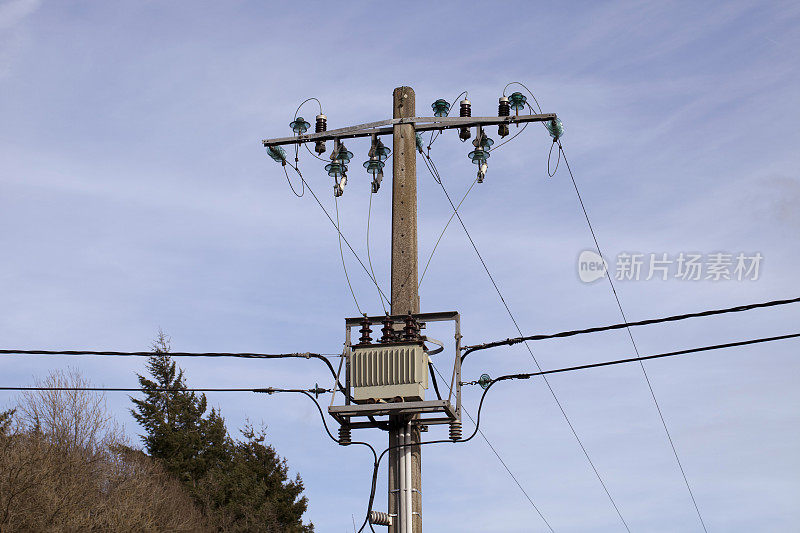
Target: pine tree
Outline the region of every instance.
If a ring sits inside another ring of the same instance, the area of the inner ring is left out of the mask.
[[[147,369],[153,379],[138,375],[140,385],[145,395],[144,399],[131,398],[136,408],[131,411],[132,415],[144,428],[146,432],[142,439],[148,454],[161,460],[167,470],[183,482],[192,485],[212,468],[229,461],[230,441],[221,415],[213,408],[206,417],[207,401],[204,394],[199,395],[187,390],[183,372],[169,356],[169,338],[160,330],[152,347],[153,353],[148,362]]]
[[[169,338],[160,330],[152,347],[153,355],[148,359],[147,369],[152,379],[138,375],[144,399],[131,398],[135,407],[130,412],[146,431],[142,438],[147,454],[162,461],[166,470],[180,479],[213,525],[222,531],[251,531],[313,533],[313,524],[304,525],[301,519],[308,506],[307,498],[302,496],[303,484],[299,475],[289,481],[286,461],[270,446],[265,444],[265,430],[257,432],[249,425],[241,432],[245,440],[235,441],[229,436],[221,414],[213,408],[206,416],[207,402],[204,394],[198,395],[188,390],[183,370],[171,359]]]

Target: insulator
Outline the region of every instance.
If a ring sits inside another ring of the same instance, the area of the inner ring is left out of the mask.
[[[345,173],[347,169],[346,165],[336,160],[331,163],[325,166],[325,170],[327,171],[329,176],[337,178]]]
[[[348,445],[352,443],[351,428],[349,425],[340,425],[338,434],[339,438],[339,444],[344,446]]]
[[[490,156],[490,152],[481,147],[469,153],[468,156],[473,163],[480,166],[481,164],[485,163]]]
[[[365,345],[366,344],[371,344],[371,335],[370,321],[365,317],[361,322],[361,326],[360,330],[361,336],[359,340],[359,344]]]
[[[456,441],[461,440],[462,436],[462,424],[460,420],[455,420],[450,422],[449,433],[449,437],[452,441]]]
[[[305,133],[309,129],[310,125],[302,116],[298,116],[294,121],[289,124],[292,129],[296,134],[300,135]]]
[[[553,139],[553,143],[557,141],[563,136],[564,132],[564,128],[562,123],[560,119],[556,118],[544,123],[547,129]]]
[[[471,117],[471,102],[467,99],[465,99],[460,102],[460,116],[463,117]]]
[[[268,146],[267,151],[268,155],[276,162],[280,162],[284,166],[286,163],[286,154],[284,149],[280,146]]]
[[[508,97],[503,96],[499,98],[498,111],[498,117],[510,116],[510,108],[509,101]],[[508,124],[500,124],[498,127],[498,134],[502,137],[509,135],[509,129]]]
[[[324,114],[316,115],[316,121],[315,132],[319,133],[327,131],[327,119]],[[317,141],[315,147],[315,151],[320,155],[326,151],[325,141]]]
[[[388,526],[392,525],[392,517],[387,513],[375,511],[370,511],[369,522],[374,525],[381,525]]]
[[[478,384],[480,385],[482,389],[486,390],[492,383],[492,379],[490,375],[483,373],[478,380]]]
[[[516,114],[518,114],[520,109],[524,109],[527,103],[527,97],[519,92],[513,92],[509,97],[509,104],[511,109],[514,109]]]
[[[389,316],[386,316],[383,321],[383,327],[381,328],[382,336],[379,342],[382,343],[388,343],[394,341],[395,334],[393,326],[393,322]]]
[[[460,117],[471,117],[471,102],[467,99],[465,99],[460,102]],[[469,139],[471,135],[469,127],[463,127],[459,129],[459,137],[463,142]]]
[[[449,114],[450,106],[449,102],[443,99],[437,99],[431,106],[434,113],[434,116],[439,117],[447,116]]]
[[[404,340],[409,341],[416,341],[419,337],[419,330],[417,325],[416,320],[413,316],[409,314],[405,319],[405,325],[403,330]]]
[[[422,138],[420,134],[419,133],[415,133],[415,137],[416,147],[420,154],[423,154],[424,147],[424,143]]]
[[[337,147],[334,149],[334,153],[331,154],[331,159],[336,162],[344,164],[348,164],[353,157],[353,153],[347,150],[347,149],[343,143],[339,143]]]

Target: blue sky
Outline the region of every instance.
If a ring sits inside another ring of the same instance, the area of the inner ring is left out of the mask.
[[[568,4],[409,3],[401,12],[381,3],[137,2],[61,2],[5,0],[0,4],[0,281],[0,337],[4,348],[146,350],[160,326],[180,351],[338,352],[343,344],[343,318],[357,313],[344,279],[335,232],[310,196],[296,199],[259,140],[285,135],[296,106],[309,96],[320,98],[331,128],[390,117],[392,88],[405,84],[415,88],[418,114],[428,115],[430,102],[468,90],[474,115],[492,115],[505,84],[517,80],[531,87],[545,112],[557,112],[567,128],[563,143],[604,251],[613,260],[619,253],[760,252],[764,257],[758,281],[618,281],[617,288],[629,320],[796,296],[800,191],[799,156],[800,78],[797,68],[800,10],[793,2],[580,2]],[[648,371],[708,528],[717,531],[789,531],[800,521],[800,421],[796,340],[649,362]],[[545,172],[550,140],[542,128],[531,128],[492,156],[486,181],[474,189],[460,212],[524,332],[548,332],[617,322],[620,317],[607,283],[583,284],[576,273],[577,256],[593,243],[564,166],[550,179]],[[698,531],[700,526],[638,366],[616,367],[553,376],[551,383],[633,531]],[[556,531],[619,531],[623,528],[541,380],[498,385],[484,406],[484,432]],[[267,423],[270,440],[306,482],[310,518],[321,531],[349,531],[365,510],[371,462],[364,450],[337,447],[323,435],[314,405],[300,397],[211,394],[233,430],[249,420]],[[424,450],[424,516],[428,531],[545,531],[543,523],[486,445],[477,439],[468,445],[429,447]],[[453,224],[444,236],[421,288],[422,311],[459,310],[466,344],[514,336],[515,330],[460,227]],[[643,354],[797,331],[798,310],[792,306],[633,330]],[[181,360],[194,386],[311,386],[329,381],[323,365],[302,361]],[[7,357],[0,360],[2,385],[28,384],[51,369],[74,365],[97,385],[132,386],[144,360]],[[621,331],[533,344],[544,368],[630,356],[630,340]],[[419,257],[426,259],[451,209],[419,161]],[[356,169],[339,204],[343,231],[364,258],[369,178]],[[431,150],[451,194],[460,197],[475,177],[465,146],[449,132]],[[379,281],[388,287],[390,188],[386,186],[372,200],[371,253]],[[522,346],[471,355],[464,378],[532,370],[534,364]],[[376,292],[351,255],[346,257],[356,296],[365,311],[380,313]],[[333,209],[330,179],[307,154],[300,167],[327,208]],[[133,440],[140,431],[128,414],[129,399],[117,393],[107,400]],[[348,143],[359,165],[368,150],[366,141]],[[474,412],[478,394],[465,389],[465,406]],[[386,508],[382,470],[376,509]],[[364,438],[383,445],[386,435],[363,433]]]

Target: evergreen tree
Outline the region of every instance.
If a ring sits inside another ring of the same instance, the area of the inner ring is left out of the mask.
[[[131,410],[133,416],[144,428],[146,433],[142,438],[147,452],[162,461],[165,468],[183,482],[191,486],[212,468],[229,461],[230,441],[221,415],[213,408],[206,417],[207,403],[205,395],[187,391],[183,370],[179,369],[168,353],[170,349],[169,338],[160,330],[158,336],[152,347],[153,353],[148,362],[147,368],[153,380],[138,374],[139,383],[146,398],[142,399],[131,398],[137,409]]]
[[[299,475],[289,481],[286,461],[277,454],[273,447],[265,444],[265,431],[256,432],[249,424],[242,432],[244,441],[234,441],[228,434],[221,414],[213,408],[206,416],[207,402],[205,395],[188,392],[184,373],[169,356],[170,346],[168,337],[160,330],[146,368],[152,378],[138,375],[144,399],[131,398],[135,407],[130,412],[146,431],[142,438],[147,454],[162,461],[165,468],[182,482],[210,520],[221,531],[254,531],[308,533],[315,531],[312,524],[304,525],[301,518],[307,508],[307,498],[302,496],[303,484]]]

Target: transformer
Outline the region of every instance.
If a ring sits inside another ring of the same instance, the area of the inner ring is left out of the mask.
[[[428,387],[428,355],[424,352],[422,342],[356,345],[352,349],[350,372],[350,383],[353,388],[353,398],[356,403],[366,403],[372,401],[421,401],[425,399],[425,391]]]

